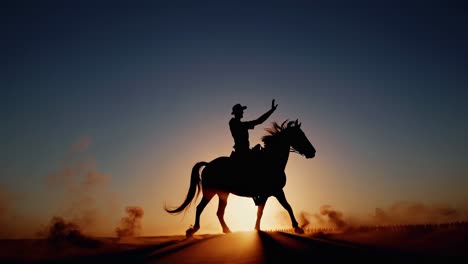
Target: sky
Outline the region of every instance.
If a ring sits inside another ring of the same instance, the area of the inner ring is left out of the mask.
[[[78,222],[83,229],[97,235],[112,236],[128,205],[144,208],[141,235],[182,234],[194,221],[193,207],[185,215],[171,216],[163,210],[164,205],[179,205],[187,193],[191,169],[195,163],[231,154],[233,142],[228,125],[233,104],[247,105],[243,120],[256,119],[270,108],[273,98],[279,107],[267,121],[250,132],[251,145],[259,143],[270,123],[299,119],[304,132],[317,151],[316,157],[309,160],[292,152],[286,168],[287,181],[284,192],[295,212],[317,212],[323,204],[332,206],[347,216],[368,217],[378,208],[387,208],[402,202],[452,208],[466,212],[468,205],[468,125],[466,121],[468,92],[468,9],[460,2],[448,1],[218,1],[76,1],[2,1],[0,11],[0,85],[1,89],[0,172],[0,237],[32,237],[56,215]],[[253,229],[256,209],[252,199],[230,195],[226,212],[226,222],[234,230]],[[262,225],[265,229],[291,224],[280,220],[284,210],[273,197],[267,201]],[[218,201],[215,197],[202,214],[200,232],[222,232],[215,213]],[[468,218],[467,213],[456,216]]]

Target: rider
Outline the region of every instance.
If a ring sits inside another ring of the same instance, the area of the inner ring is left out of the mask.
[[[263,123],[276,109],[278,105],[275,105],[275,101],[273,98],[272,102],[271,109],[255,120],[249,121],[241,121],[241,118],[243,118],[244,110],[248,107],[237,104],[233,106],[231,114],[235,116],[229,121],[229,127],[235,143],[234,147],[235,151],[235,156],[239,158],[247,158],[251,152],[250,147],[248,129],[254,129],[255,126]],[[261,147],[258,143],[254,148],[254,150],[258,150]]]

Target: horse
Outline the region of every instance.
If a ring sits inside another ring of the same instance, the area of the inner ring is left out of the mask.
[[[188,209],[192,202],[196,200],[201,192],[203,197],[196,208],[195,224],[186,231],[186,237],[191,237],[200,229],[200,217],[205,207],[216,194],[219,198],[217,216],[222,227],[223,233],[232,233],[224,220],[224,214],[229,194],[253,198],[257,207],[257,217],[254,229],[260,232],[260,224],[266,202],[270,196],[274,196],[288,213],[295,232],[299,234],[305,233],[303,229],[299,226],[292,209],[286,198],[283,189],[286,183],[286,176],[285,171],[290,152],[295,152],[309,159],[315,157],[316,150],[305,135],[298,120],[292,121],[286,120],[280,124],[274,122],[271,128],[264,129],[268,132],[262,138],[264,146],[259,153],[253,154],[249,157],[250,162],[236,160],[232,157],[224,156],[218,157],[209,162],[202,161],[195,164],[192,169],[189,189],[185,199],[181,205],[175,208],[164,207],[165,211],[171,214],[178,214]],[[200,178],[200,169],[204,168]]]

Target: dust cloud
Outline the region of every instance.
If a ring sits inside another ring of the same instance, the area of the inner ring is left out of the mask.
[[[78,247],[96,247],[100,245],[99,241],[89,236],[83,234],[79,225],[73,222],[67,221],[61,217],[54,216],[51,220],[48,226],[42,231],[38,232],[38,236],[44,236],[51,245],[55,247],[77,246]]]
[[[141,225],[141,221],[144,214],[144,212],[142,208],[138,206],[129,206],[127,207],[126,208],[126,212],[127,216],[123,217],[120,222],[120,226],[116,228],[116,232],[117,236],[119,239],[129,237],[133,237],[137,235],[138,235],[141,230],[142,226]]]
[[[320,206],[317,212],[313,212],[301,211],[297,214],[300,227],[305,228],[313,229],[332,230],[336,232],[341,232],[350,231],[363,226],[404,225],[433,224],[440,224],[468,220],[467,210],[460,209],[447,205],[440,204],[438,205],[430,205],[420,202],[399,201],[394,203],[387,208],[376,208],[373,213],[369,213],[367,217],[359,217],[350,215],[346,215],[341,211],[328,204]],[[285,213],[281,213],[280,221],[281,225],[290,224],[289,216]]]

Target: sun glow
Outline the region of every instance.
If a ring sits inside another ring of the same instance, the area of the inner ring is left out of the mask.
[[[225,220],[231,231],[252,231],[254,230],[257,214],[257,208],[253,202],[252,198],[241,197],[234,195],[229,195],[228,201],[225,213]],[[276,218],[272,214],[277,213],[279,208],[277,207],[277,203],[269,199],[265,208],[261,221],[261,230],[276,228],[278,223]]]
[[[233,195],[228,196],[228,201],[225,213],[225,221],[232,231],[250,231],[254,230],[257,212],[257,208],[254,203],[252,199],[237,196]]]

